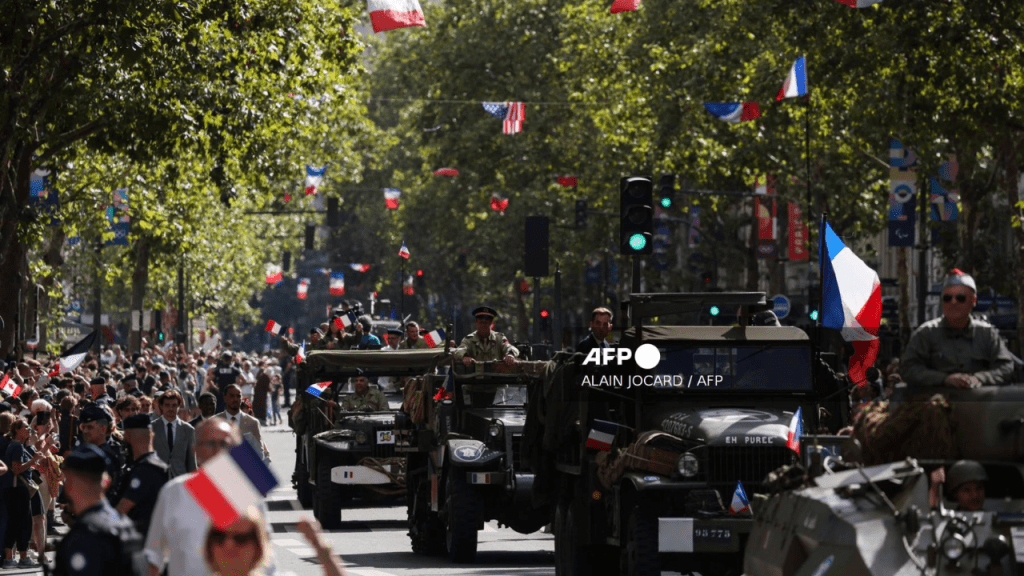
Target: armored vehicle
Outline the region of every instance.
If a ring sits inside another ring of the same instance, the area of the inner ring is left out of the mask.
[[[762,293],[632,294],[625,308],[628,325],[619,346],[586,355],[560,355],[553,361],[543,387],[531,401],[527,424],[528,463],[535,474],[535,500],[552,505],[557,575],[610,574],[648,575],[671,569],[683,573],[738,574],[752,522],[749,503],[769,472],[798,458],[792,438],[801,427],[817,427],[816,399],[832,391],[816,389],[812,368],[813,350],[806,333],[794,327],[747,325],[750,318],[771,308]],[[706,310],[711,303],[738,308],[741,322],[735,326],[645,325],[651,317],[671,318]]]
[[[314,514],[326,529],[339,527],[341,509],[345,502],[357,495],[404,495],[405,459],[395,452],[396,417],[400,419],[401,396],[398,392],[386,394],[388,405],[387,410],[347,412],[340,409],[343,396],[354,393],[348,379],[356,375],[362,375],[380,382],[390,379],[388,389],[400,389],[406,378],[431,373],[441,359],[447,357],[442,349],[391,351],[312,351],[298,369],[298,383],[301,391],[314,384],[328,383],[319,399],[302,392],[305,427],[300,438],[300,452],[298,456],[297,489],[300,504],[313,508]],[[331,406],[326,400],[334,400],[339,406]]]
[[[416,397],[423,401],[407,406],[417,428],[403,431],[398,450],[407,452],[407,500],[410,536],[414,552],[424,554],[446,553],[454,562],[469,562],[475,558],[479,532],[487,520],[494,520],[521,533],[532,533],[548,523],[549,513],[545,507],[535,508],[531,501],[533,474],[521,469],[521,444],[526,416],[526,407],[530,386],[539,386],[543,362],[521,362],[510,368],[499,363],[478,363],[479,372],[456,363],[445,375],[429,376],[413,382],[407,392],[407,398]]]

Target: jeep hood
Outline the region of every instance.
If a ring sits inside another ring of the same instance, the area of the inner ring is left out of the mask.
[[[650,423],[652,427],[689,441],[714,446],[785,446],[788,439],[789,426],[793,418],[793,412],[765,408],[746,408],[715,407],[705,408],[670,409],[655,415]]]

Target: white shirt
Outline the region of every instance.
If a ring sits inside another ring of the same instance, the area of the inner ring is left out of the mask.
[[[185,481],[192,477],[191,473],[169,480],[160,491],[147,536],[144,550],[148,563],[161,569],[167,562],[168,576],[207,576],[211,573],[204,559],[203,549],[206,537],[211,525],[207,515],[185,486]],[[265,570],[268,575],[274,574],[275,570],[271,549],[265,551],[272,556]],[[266,506],[262,501],[259,506],[262,517],[266,519]]]

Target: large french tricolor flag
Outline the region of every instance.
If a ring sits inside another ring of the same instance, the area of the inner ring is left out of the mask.
[[[8,396],[6,397],[18,396],[23,388],[12,381],[8,374],[4,374],[2,380],[0,380],[0,390]]]
[[[852,383],[859,384],[866,382],[865,370],[874,364],[879,346],[878,336],[882,307],[880,282],[877,272],[869,267],[846,246],[835,233],[827,222],[823,222],[819,254],[822,265],[822,326],[841,331],[844,340],[852,344],[854,352],[849,361],[848,375]]]
[[[93,331],[80,341],[67,350],[60,358],[56,366],[48,375],[50,377],[71,372],[81,364],[93,346],[97,337],[97,332]]]
[[[706,110],[720,120],[731,123],[737,123],[756,119],[761,116],[758,102],[727,102],[725,103],[704,103]]]
[[[806,64],[805,57],[801,56],[794,62],[786,79],[776,98],[778,100],[807,95],[807,85]]]
[[[406,27],[425,26],[424,16],[418,0],[368,0],[368,7],[374,32],[377,33]]]
[[[446,336],[444,331],[440,329],[435,329],[424,336],[424,340],[428,345],[431,348],[435,347],[445,341]]]
[[[787,434],[787,441],[786,446],[792,450],[799,454],[800,450],[800,438],[803,434],[802,408],[798,407],[790,422]]]
[[[278,481],[248,441],[238,445],[217,455],[185,482],[185,486],[208,515],[214,527],[222,530],[228,527],[242,515],[255,508],[266,494],[278,485]]]

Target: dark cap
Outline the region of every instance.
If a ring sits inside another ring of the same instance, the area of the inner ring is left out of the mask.
[[[91,404],[84,407],[81,411],[79,419],[80,423],[85,423],[99,421],[103,421],[112,422],[112,417],[108,412],[96,404]]]
[[[472,313],[474,317],[478,317],[487,316],[493,319],[494,318],[498,317],[498,313],[494,308],[487,306],[481,306],[474,309]]]
[[[12,408],[11,404],[5,401],[1,402],[0,403],[0,413],[8,412],[12,412]]]
[[[96,377],[90,380],[90,385],[94,386],[99,385],[105,385],[106,383],[106,379],[102,377]]]
[[[137,377],[133,374],[129,374],[127,375],[120,380],[122,384],[126,383],[130,381],[136,381],[137,383]]]
[[[387,334],[391,335],[395,335],[400,337],[404,335],[404,331],[397,329],[387,329]]]
[[[148,414],[136,414],[123,419],[124,428],[125,430],[134,429],[151,429],[152,425],[151,420]]]
[[[144,396],[144,394],[140,389],[136,388],[127,393],[138,398]]]
[[[64,459],[64,469],[96,474],[102,474],[106,469],[109,461],[107,457],[100,448],[90,444],[81,444],[69,453]]]

